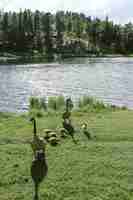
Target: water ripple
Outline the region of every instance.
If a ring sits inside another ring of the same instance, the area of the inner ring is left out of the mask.
[[[80,96],[87,95],[95,96],[99,99],[105,101],[103,102],[119,105],[124,105],[133,108],[133,58],[91,58],[93,59],[85,58],[72,59],[74,60],[68,59],[61,63],[39,64],[15,65],[0,65],[0,111],[8,111],[12,112],[21,111],[25,111],[28,106],[28,100],[31,95],[44,96],[46,97],[51,96],[59,95],[63,94],[65,96],[71,96],[75,102]]]

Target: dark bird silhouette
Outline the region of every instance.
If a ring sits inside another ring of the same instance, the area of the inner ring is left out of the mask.
[[[73,107],[73,104],[71,98],[67,98],[69,99],[66,99],[66,106],[65,111],[62,116],[63,119],[66,120],[64,119],[69,119],[71,115],[71,111]]]
[[[75,130],[74,129],[73,125],[72,125],[70,117],[71,117],[71,110],[73,106],[72,101],[69,97],[66,101],[66,109],[62,116],[63,120],[62,124],[64,129],[66,129],[68,133],[72,138],[74,143],[76,144],[77,143],[74,137]]]
[[[41,182],[42,182],[44,178],[47,174],[48,169],[47,164],[45,159],[45,155],[44,153],[40,151],[41,152],[37,152],[36,159],[35,158],[32,162],[31,169],[31,175],[34,182],[35,188],[35,193],[34,200],[39,200],[38,193],[39,186]]]
[[[45,151],[45,147],[46,143],[45,143],[44,139],[38,136],[37,135],[36,125],[36,121],[33,117],[31,120],[33,123],[33,141],[31,142],[32,150],[33,148],[34,158],[32,162],[31,169],[31,176],[33,180],[35,188],[35,193],[34,200],[39,200],[38,193],[39,186],[40,184],[43,180],[47,174],[48,170],[48,168],[46,160]]]
[[[68,133],[72,138],[74,143],[76,144],[77,143],[74,137],[75,130],[74,129],[73,125],[71,123],[70,119],[66,119],[62,121],[64,122],[62,123],[64,128],[66,129]]]

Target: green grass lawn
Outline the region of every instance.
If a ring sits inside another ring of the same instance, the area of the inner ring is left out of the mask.
[[[54,147],[47,145],[46,155],[49,168],[48,175],[41,185],[40,188],[40,200],[133,200],[133,111],[128,111],[123,111],[96,113],[98,114],[76,113],[73,114],[73,122],[76,128],[76,139],[78,140],[78,144],[76,145],[72,142],[71,138],[63,139],[60,144]],[[29,121],[28,117],[4,114],[0,114],[0,200],[33,200],[33,183],[30,174],[30,167],[32,159],[32,151],[29,143],[28,142],[32,137],[32,125]],[[54,128],[61,127],[61,117],[58,113],[57,115],[47,115],[42,118],[37,119],[38,134],[43,135],[43,128]],[[80,127],[83,121],[87,121],[93,137],[92,141],[87,141],[86,137],[81,133]]]

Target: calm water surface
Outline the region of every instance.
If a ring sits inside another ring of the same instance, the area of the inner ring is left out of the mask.
[[[133,108],[133,58],[81,58],[79,59],[67,60],[61,63],[43,64],[12,65],[0,65],[0,111],[11,111],[9,112],[23,111],[27,110],[28,104],[28,100],[30,96],[45,96],[45,97],[64,94],[63,95],[67,97],[71,96],[75,102],[80,96],[87,95],[94,96],[98,99],[102,100],[106,103],[116,104],[121,106],[124,105]]]

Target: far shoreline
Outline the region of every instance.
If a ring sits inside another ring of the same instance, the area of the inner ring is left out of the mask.
[[[8,64],[6,65],[15,64],[27,64],[32,63],[30,64],[35,63],[47,63],[58,62],[58,61],[60,62],[66,59],[83,58],[125,58],[123,57],[128,58],[133,58],[133,54],[103,54],[99,55],[93,54],[75,55],[57,55],[53,58],[49,58],[48,60],[45,56],[37,56],[39,57],[33,56],[25,56],[21,55],[23,56],[18,56],[10,54],[12,55],[8,57],[9,56],[0,56],[0,65],[5,64],[5,65]]]

